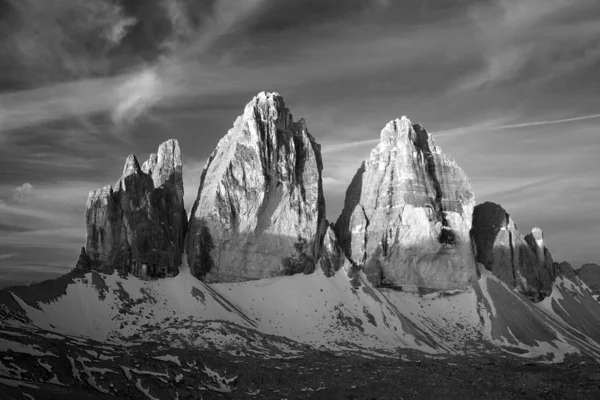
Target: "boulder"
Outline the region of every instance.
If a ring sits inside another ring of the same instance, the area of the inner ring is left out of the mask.
[[[375,285],[419,289],[453,289],[468,285],[478,277],[470,235],[473,208],[475,200],[467,176],[451,157],[444,153],[435,143],[431,135],[419,125],[412,125],[409,119],[403,117],[388,123],[381,132],[380,142],[372,151],[368,160],[364,161],[347,189],[344,208],[335,225],[335,230],[340,244],[349,260],[364,271],[369,281]]]
[[[472,233],[477,249],[477,261],[482,264],[496,276],[510,287],[515,288],[520,292],[536,302],[551,294],[553,281],[556,275],[556,270],[550,253],[544,244],[542,231],[538,228],[534,228],[525,238],[519,231],[516,225],[510,216],[500,205],[490,202],[486,202],[476,206],[473,215],[473,224]]]
[[[115,269],[124,273],[132,273],[137,276],[148,277],[172,276],[178,272],[184,247],[184,240],[187,224],[183,200],[182,159],[178,142],[172,139],[160,145],[158,153],[151,156],[142,169],[135,155],[131,155],[127,158],[122,175],[113,188],[109,186],[89,192],[86,208],[86,227],[87,233],[86,252],[91,259],[92,267],[98,269]]]
[[[201,175],[198,195],[191,212],[187,248],[189,266],[194,275],[208,282],[233,282],[312,272],[319,257],[322,238],[325,232],[325,204],[323,195],[321,174],[322,166],[320,147],[308,131],[304,119],[294,122],[290,110],[286,108],[282,97],[276,93],[261,92],[251,101],[209,158]]]

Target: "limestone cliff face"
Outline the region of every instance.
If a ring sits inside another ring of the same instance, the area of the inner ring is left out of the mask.
[[[312,272],[319,257],[322,238],[325,232],[325,208],[321,176],[322,164],[320,148],[308,131],[303,119],[295,123],[279,94],[262,92],[252,100],[210,157],[202,173],[198,196],[192,209],[187,244],[187,252],[190,269],[194,275],[209,282],[222,282],[241,281]]]
[[[343,267],[348,272],[350,267],[352,266],[346,257],[337,240],[333,224],[328,224],[323,241],[319,261],[319,266],[327,277],[332,277],[337,271]]]
[[[551,254],[545,246],[542,231],[538,228],[534,228],[531,233],[524,237],[519,231],[509,214],[498,204],[487,202],[474,207],[472,234],[477,247],[477,261],[481,263],[495,275],[510,287],[515,288],[535,301],[539,301],[550,294],[552,290],[552,283],[557,274],[558,265],[554,265]]]
[[[181,260],[187,223],[183,201],[182,161],[179,145],[176,140],[170,140],[160,145],[158,153],[151,155],[141,168],[135,156],[131,155],[127,158],[122,175],[113,188],[109,186],[90,192],[86,207],[86,226],[87,232],[86,253],[90,257],[93,268],[110,268],[140,276],[163,276],[176,274]]]
[[[153,198],[155,207],[161,215],[161,217],[167,221],[162,221],[169,230],[168,235],[170,239],[179,249],[183,250],[185,245],[185,237],[187,230],[187,217],[184,206],[183,199],[184,194],[183,183],[182,158],[180,147],[176,140],[168,140],[159,146],[157,154],[152,153],[149,158],[142,166],[142,171],[152,177],[154,187]]]
[[[544,270],[548,271],[552,280],[556,277],[557,273],[557,266],[555,266],[553,261],[552,256],[545,244],[543,236],[543,232],[539,227],[534,227],[530,233],[525,236],[525,240],[529,246],[531,250],[535,253],[537,262],[539,266],[542,266]]]
[[[478,277],[470,235],[474,197],[467,176],[451,157],[445,154],[436,146],[432,137],[419,125],[413,125],[405,116],[388,123],[381,133],[381,140],[368,159],[360,167],[346,192],[345,206],[335,226],[337,237],[347,257],[354,263],[364,269],[369,280],[377,285],[413,288],[447,289],[465,286]]]

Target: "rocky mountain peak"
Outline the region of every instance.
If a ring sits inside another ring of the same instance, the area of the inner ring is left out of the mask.
[[[152,175],[152,171],[155,167],[158,161],[158,157],[156,153],[151,153],[149,156],[148,160],[145,161],[142,166],[142,171],[147,174]]]
[[[558,265],[553,262],[551,254],[545,246],[541,229],[535,228],[526,236],[522,235],[509,214],[499,205],[490,201],[476,206],[474,212],[472,233],[477,249],[477,260],[501,280],[536,301],[541,300],[552,292],[552,283],[557,273]]]
[[[181,154],[177,140],[169,140],[161,145],[157,154],[150,157],[141,168],[135,155],[129,155],[126,160],[122,176],[115,185],[115,191],[110,185],[90,192],[86,206],[86,226],[87,232],[86,253],[89,257],[93,268],[109,268],[145,277],[163,276],[176,274],[180,264],[187,224],[183,200],[183,187]]]
[[[529,234],[526,235],[526,238],[529,238],[528,242],[530,242],[530,245],[534,246],[542,250],[545,248],[543,230],[537,227],[534,227]]]
[[[347,189],[344,210],[336,222],[335,229],[341,246],[350,260],[364,269],[370,281],[376,284],[412,288],[446,289],[459,287],[469,284],[477,275],[469,233],[474,200],[468,178],[452,158],[442,153],[426,130],[419,125],[413,125],[408,118],[403,117],[389,122],[381,131],[380,142],[372,151],[368,160],[364,162]]]
[[[312,272],[320,253],[321,240],[325,230],[325,206],[322,188],[320,147],[308,132],[305,121],[294,122],[290,111],[286,107],[282,97],[276,93],[261,92],[250,101],[210,157],[202,173],[197,199],[192,210],[187,247],[190,268],[195,275],[207,281],[241,281],[302,272]]]
[[[413,129],[411,121],[405,116],[402,116],[401,118],[390,121],[381,131],[381,137],[380,146],[385,148],[390,147],[395,147],[397,143],[398,138],[402,136],[408,137]]]
[[[288,130],[292,126],[293,120],[290,110],[286,107],[282,96],[275,92],[265,92],[263,91],[253,98],[246,106],[242,118],[245,120],[250,120],[254,119],[259,121],[270,122],[274,122],[277,129]]]
[[[131,154],[127,157],[123,170],[122,177],[123,178],[124,178],[132,174],[138,174],[142,172],[142,169],[141,169],[138,161],[135,155]]]
[[[379,145],[373,151],[374,153],[405,146],[409,141],[418,149],[428,154],[433,152],[436,153],[440,151],[435,144],[432,136],[419,124],[412,124],[410,120],[405,116],[388,122],[381,132]]]
[[[170,139],[159,146],[157,154],[151,154],[149,159],[147,162],[149,172],[152,176],[155,187],[160,187],[166,184],[170,178],[174,176],[177,180],[182,177],[182,157],[180,147],[178,141],[174,139]]]

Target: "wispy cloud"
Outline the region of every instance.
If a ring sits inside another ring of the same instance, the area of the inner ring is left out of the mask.
[[[515,129],[538,126],[560,124],[600,118],[600,114],[587,115],[561,119],[551,120],[532,121],[512,124],[498,124],[499,121],[504,121],[508,118],[501,118],[489,120],[468,126],[439,131],[429,132],[436,137],[441,137],[454,136],[475,133],[483,131],[489,131],[511,129]],[[333,144],[322,145],[322,153],[326,154],[344,152],[350,149],[374,146],[379,143],[380,139],[370,139],[364,140]]]
[[[379,143],[381,139],[367,139],[369,140],[364,140],[335,144],[323,145],[321,150],[322,154],[327,154],[347,151],[347,150],[359,147],[373,146]]]
[[[0,261],[2,260],[6,260],[14,257],[18,254],[16,253],[10,253],[6,254],[0,254]]]
[[[437,136],[453,136],[480,132],[483,130],[489,131],[515,129],[540,126],[549,125],[561,124],[600,118],[600,114],[590,114],[592,115],[587,115],[561,119],[550,120],[532,121],[519,123],[494,125],[489,123],[484,123],[471,126],[436,132],[432,132]]]
[[[32,185],[30,183],[26,182],[20,186],[16,188],[15,187],[15,192],[13,196],[13,199],[18,202],[23,202],[27,201],[29,197],[33,194],[34,189]]]
[[[0,185],[0,193],[8,193],[7,199],[0,200],[0,220],[4,223],[0,228],[0,244],[20,247],[35,245],[41,247],[70,248],[76,249],[85,241],[85,226],[83,220],[87,192],[93,188],[90,183],[81,182],[77,183],[64,183],[56,185],[51,184],[31,186],[24,184],[17,188],[9,188]]]
[[[600,45],[597,40],[600,30],[597,19],[592,12],[598,4],[595,0],[496,0],[489,3],[475,3],[470,10],[470,16],[478,31],[480,53],[483,58],[484,65],[482,69],[464,79],[459,85],[459,89],[471,89],[495,84],[512,80],[534,67],[535,74],[529,77],[534,80],[549,79],[565,73],[571,72],[600,59]]]
[[[0,133],[42,123],[46,121],[110,112],[117,124],[132,122],[164,97],[165,78],[169,79],[182,71],[180,67],[181,59],[201,61],[204,52],[222,36],[238,25],[264,2],[260,0],[243,1],[219,0],[214,7],[215,13],[198,31],[187,33],[194,36],[181,44],[165,39],[172,54],[164,54],[152,63],[143,62],[133,66],[127,71],[113,76],[93,78],[84,73],[72,80],[56,84],[51,82],[38,88],[11,93],[0,94]],[[134,24],[134,20],[113,17],[108,28],[102,28],[102,34],[114,40],[122,40],[129,26]],[[175,32],[180,34],[184,31],[183,14],[175,1],[166,1],[169,11],[169,17],[175,25]],[[33,7],[20,7],[21,17],[25,19],[38,9]],[[36,14],[31,23],[52,18]],[[56,3],[71,5],[81,3],[70,0]],[[24,34],[17,32],[13,41],[22,40]],[[62,23],[55,28],[64,35]],[[60,13],[60,9],[53,9],[53,13]],[[52,37],[46,40],[60,40]],[[48,69],[49,65],[43,64],[44,68]],[[53,46],[59,45],[53,42]]]

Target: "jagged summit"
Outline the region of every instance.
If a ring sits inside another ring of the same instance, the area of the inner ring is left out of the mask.
[[[138,174],[142,171],[140,167],[139,163],[135,155],[131,154],[127,157],[127,158],[124,166],[122,176],[123,178],[128,176],[133,173]]]
[[[129,155],[126,160],[121,178],[117,182],[114,189],[108,186],[90,192],[86,205],[86,228],[87,232],[86,253],[90,258],[92,268],[113,268],[123,272],[130,272],[138,276],[163,276],[176,274],[181,261],[187,223],[183,200],[183,187],[181,154],[178,142],[172,139],[160,145],[157,156],[153,153],[141,168],[135,155]]]
[[[466,175],[453,159],[442,153],[426,130],[419,125],[413,125],[408,118],[404,117],[389,122],[380,133],[381,140],[358,171],[347,190],[344,209],[335,226],[339,241],[349,259],[356,264],[363,267],[371,281],[376,284],[417,288],[442,289],[461,287],[470,283],[477,275],[469,233],[474,202],[474,197]]]
[[[526,237],[521,234],[511,217],[500,205],[492,202],[486,202],[476,206],[474,212],[472,233],[477,249],[477,260],[511,288],[515,288],[535,301],[539,301],[550,295],[557,268],[553,263],[552,256],[544,244],[542,230],[536,227]]]
[[[313,271],[320,253],[321,240],[325,231],[325,205],[322,188],[320,146],[308,132],[304,119],[294,123],[292,115],[279,94],[261,92],[250,101],[227,134],[223,137],[210,157],[202,173],[198,195],[191,213],[187,247],[190,268],[195,275],[207,281],[241,281]]]
[[[431,152],[438,153],[442,151],[436,145],[431,135],[419,124],[412,124],[411,120],[406,116],[402,116],[401,118],[397,118],[388,122],[381,132],[380,137],[380,142],[377,147],[373,149],[373,152],[381,151],[390,148],[394,148],[398,146],[402,146],[404,142],[402,138],[407,138],[418,148],[426,152]]]
[[[182,178],[182,157],[179,142],[175,139],[171,139],[162,143],[159,147],[157,153],[151,153],[147,161],[145,161],[142,167],[142,171],[152,176],[155,188],[159,188],[167,184],[171,177],[178,179]],[[184,187],[178,183],[180,182],[175,182],[178,187]]]

